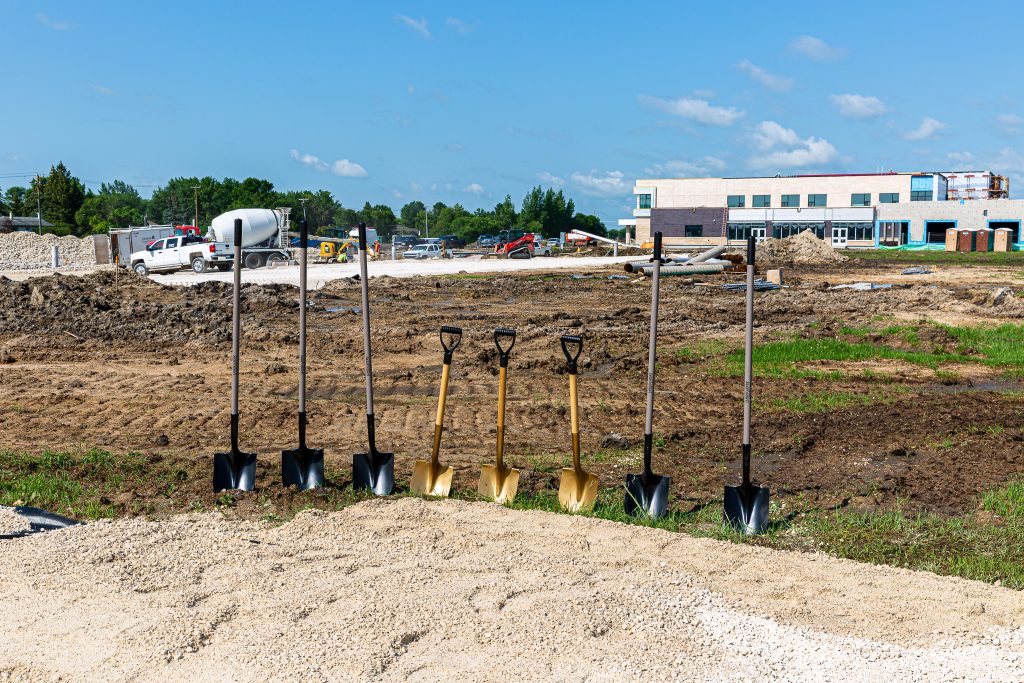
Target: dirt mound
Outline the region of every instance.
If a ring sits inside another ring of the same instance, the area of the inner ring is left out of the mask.
[[[0,270],[37,270],[51,267],[51,252],[53,245],[58,247],[61,267],[87,267],[96,265],[94,240],[92,236],[81,238],[70,236],[59,237],[49,233],[41,235],[31,232],[14,232],[0,235]]]
[[[0,277],[0,334],[66,334],[69,339],[109,341],[137,341],[155,345],[198,343],[214,344],[230,342],[231,284],[207,283],[191,288],[165,286],[126,270],[119,271],[116,278],[112,269],[80,276],[55,275],[18,282]],[[283,312],[297,307],[295,288],[284,285],[245,285],[242,290],[243,314],[264,313],[275,310]],[[257,323],[247,327],[246,334],[249,339],[270,339],[271,335]]]
[[[824,265],[845,262],[847,258],[836,250],[827,242],[816,237],[812,231],[808,230],[791,237],[780,239],[768,239],[758,245],[756,257],[758,265],[766,267],[801,265]]]
[[[1024,675],[1021,593],[984,584],[806,554],[792,554],[573,516],[509,510],[492,504],[406,499],[366,502],[337,513],[306,511],[284,526],[231,521],[218,514],[182,516],[159,522],[134,520],[87,525],[3,543],[0,561],[0,672],[18,680],[208,680],[213,672],[230,672],[233,680],[440,681],[522,681],[721,680],[723,670],[745,680],[897,680],[1020,680]],[[61,642],[61,657],[38,644]]]

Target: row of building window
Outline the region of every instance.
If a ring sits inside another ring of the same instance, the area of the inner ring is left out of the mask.
[[[807,230],[812,230],[818,238],[825,239],[825,224],[821,222],[773,222],[771,237],[776,238],[783,238],[792,236]],[[747,240],[752,234],[756,237],[767,237],[767,224],[763,222],[729,222],[727,226],[727,240],[732,241]],[[833,233],[837,230],[846,229],[848,240],[873,240],[873,224],[869,222],[833,222],[832,227]],[[695,226],[686,226],[686,236],[703,236],[700,234],[690,235],[690,228]]]
[[[853,193],[851,197],[850,206],[866,207],[871,205],[871,193]],[[827,207],[827,194],[808,194],[806,207]],[[795,208],[800,207],[800,194],[786,194],[781,196],[781,208]],[[771,208],[771,195],[752,195],[752,208]],[[729,208],[745,208],[746,195],[728,195],[727,204]],[[879,203],[899,203],[899,193],[879,193]],[[923,192],[914,191],[911,197],[911,201],[929,201],[933,198],[931,191]],[[642,197],[647,196],[649,201],[650,195],[639,195]],[[639,208],[651,208],[646,205]]]

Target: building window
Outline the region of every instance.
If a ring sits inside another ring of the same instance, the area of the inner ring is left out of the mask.
[[[931,201],[933,198],[933,192],[930,190],[925,191],[923,190],[916,190],[911,192],[911,201]]]
[[[771,206],[770,195],[753,195],[752,200],[752,206],[756,208],[766,208]]]
[[[899,203],[899,193],[879,193],[879,203]]]
[[[691,238],[689,237],[694,237],[698,238],[703,236],[703,225],[686,225],[684,229],[684,237]]]
[[[727,241],[746,241],[751,235],[753,230],[760,231],[754,236],[763,237],[766,231],[766,222],[731,222],[727,224]]]
[[[807,230],[812,230],[818,238],[824,239],[825,224],[822,222],[776,222],[773,225],[773,237],[779,239],[793,236],[798,234]]]
[[[853,240],[868,241],[873,240],[873,223],[869,222],[833,222],[832,227],[833,235],[837,229],[845,229],[847,232],[847,239],[853,241]]]
[[[639,194],[638,197],[638,209],[652,209],[652,194]]]
[[[851,206],[871,206],[871,193],[855,193],[851,195]]]
[[[729,195],[727,199],[728,207],[733,208],[741,208],[745,206],[745,195]]]
[[[827,194],[809,194],[807,197],[807,207],[825,207],[827,204]]]
[[[781,207],[799,207],[800,205],[799,194],[785,194],[781,196]]]

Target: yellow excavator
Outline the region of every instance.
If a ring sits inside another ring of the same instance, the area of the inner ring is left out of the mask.
[[[317,263],[328,263],[347,262],[349,253],[356,254],[357,245],[355,240],[345,240],[343,241],[323,241],[320,243],[319,252]]]

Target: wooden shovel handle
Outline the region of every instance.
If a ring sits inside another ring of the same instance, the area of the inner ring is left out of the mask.
[[[580,454],[579,418],[578,411],[577,374],[569,374],[570,400],[571,427],[572,435],[572,446],[573,466],[577,473],[581,472]]]
[[[438,459],[440,443],[443,426],[443,420],[445,409],[449,377],[450,365],[445,363],[442,367],[441,385],[435,423],[434,437],[431,457],[432,465],[436,466]]]

